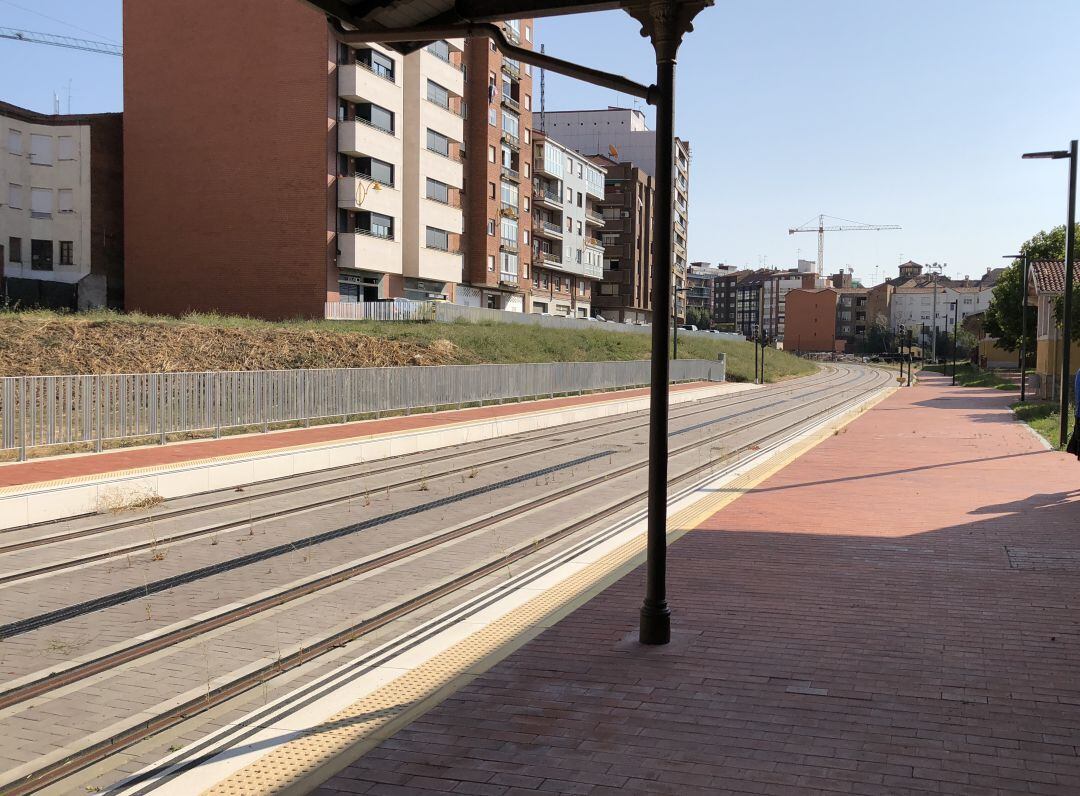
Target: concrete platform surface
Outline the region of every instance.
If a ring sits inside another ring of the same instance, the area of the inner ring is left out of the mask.
[[[1080,794],[1080,470],[1074,458],[1046,450],[1006,408],[1015,395],[992,390],[953,388],[932,374],[915,387],[899,391],[682,537],[669,551],[673,639],[668,647],[642,648],[635,640],[644,573],[635,570],[322,785],[317,794],[729,793],[780,794]]]

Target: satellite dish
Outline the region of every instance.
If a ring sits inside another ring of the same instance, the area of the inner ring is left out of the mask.
[[[619,155],[617,148],[613,145],[609,145],[609,153],[612,158],[618,159]]]

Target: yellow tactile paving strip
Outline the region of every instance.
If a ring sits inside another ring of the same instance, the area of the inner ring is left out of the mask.
[[[104,473],[94,473],[31,483],[0,486],[0,496],[8,495],[98,481],[150,475],[172,470],[180,470],[300,452],[316,452],[320,450],[415,434],[438,432],[501,421],[518,420],[523,418],[561,413],[577,409],[599,407],[630,400],[638,400],[640,396],[627,397],[623,396],[604,401],[528,410],[515,414],[455,421],[433,426],[414,429],[379,432],[319,442],[303,443],[276,448],[233,453],[176,462],[171,462],[135,468],[121,469]],[[680,395],[709,390],[710,386],[685,388],[677,391]],[[284,429],[291,432],[298,429]]]
[[[409,722],[422,715],[486,670],[643,562],[646,540],[641,534],[599,560],[391,682],[334,714],[323,724],[306,730],[301,736],[282,745],[204,791],[202,796],[279,796],[304,793],[342,769]],[[669,518],[669,540],[673,541],[817,445],[892,393],[887,389],[878,396],[785,451],[756,466],[727,485],[722,492],[703,498]]]

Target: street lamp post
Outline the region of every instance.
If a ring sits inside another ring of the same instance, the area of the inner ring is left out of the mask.
[[[1029,256],[1024,254],[1002,256],[1007,259],[1023,259],[1023,272],[1021,298],[1021,329],[1019,362],[1021,374],[1021,402],[1026,402],[1026,370],[1027,352],[1026,348],[1027,334],[1027,304],[1029,265]]]
[[[1063,303],[1063,320],[1062,324],[1063,342],[1060,400],[1059,446],[1066,447],[1068,436],[1072,376],[1070,368],[1070,352],[1072,333],[1072,298],[1074,275],[1075,223],[1078,147],[1078,141],[1073,139],[1068,150],[1027,153],[1022,155],[1022,159],[1069,159],[1070,163],[1068,183],[1067,218],[1065,233],[1065,279]]]
[[[679,288],[677,287],[672,290],[673,296],[673,300],[676,306],[676,310],[673,314],[672,321],[673,359],[678,359],[677,343],[678,321],[677,310],[678,294],[687,292],[690,288],[686,287]]]
[[[952,301],[954,314],[953,321],[952,362],[952,386],[956,386],[957,372],[957,349],[958,339],[957,340],[958,329],[959,299]]]

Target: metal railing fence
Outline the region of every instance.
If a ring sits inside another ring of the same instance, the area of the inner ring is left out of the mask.
[[[0,378],[0,450],[17,450],[21,461],[29,448],[83,443],[101,451],[104,443],[151,437],[164,444],[169,434],[251,428],[267,431],[273,425],[331,419],[345,420],[353,416],[643,386],[649,383],[649,361],[427,366],[372,368],[8,377]],[[672,363],[672,381],[724,381],[726,373],[725,361],[681,360]]]
[[[489,323],[507,323],[539,326],[549,328],[580,329],[647,334],[651,332],[651,326],[608,322],[601,322],[587,319],[471,307],[445,302],[414,301],[403,299],[390,301],[368,302],[329,302],[325,304],[324,317],[329,320],[431,321],[448,323],[458,321]],[[745,336],[735,333],[679,330],[679,337],[687,336],[738,341],[746,341]]]

